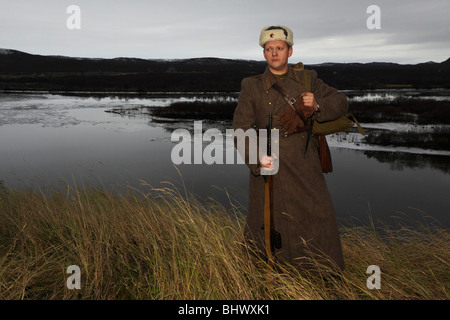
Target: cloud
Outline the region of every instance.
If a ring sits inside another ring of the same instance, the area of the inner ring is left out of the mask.
[[[0,30],[1,46],[34,53],[106,58],[124,56],[143,58],[185,58],[211,56],[263,60],[261,49],[258,45],[259,32],[264,26],[276,24],[288,25],[294,32],[294,58],[309,63],[318,63],[322,61],[350,62],[387,61],[410,63],[432,60],[441,61],[448,59],[450,24],[447,14],[450,10],[450,1],[430,0],[426,2],[416,0],[406,1],[395,1],[379,0],[375,2],[381,9],[381,30],[368,30],[365,23],[369,15],[366,11],[373,1],[327,0],[308,1],[290,0],[269,1],[263,0],[229,0],[225,1],[195,0],[146,1],[142,0],[114,1],[98,0],[94,1],[82,0],[69,1],[53,0],[32,1],[16,0],[6,3],[0,12]],[[81,30],[68,30],[66,26],[66,7],[76,3],[81,9]]]

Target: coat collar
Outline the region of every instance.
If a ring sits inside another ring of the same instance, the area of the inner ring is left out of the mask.
[[[262,79],[263,79],[264,87],[266,91],[270,89],[274,83],[278,80],[276,76],[269,70],[269,67],[266,67],[266,69],[264,73]],[[286,77],[298,82],[301,84],[301,81],[292,67],[288,65],[288,70],[287,75]]]

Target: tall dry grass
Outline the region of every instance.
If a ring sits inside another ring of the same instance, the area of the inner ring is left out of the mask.
[[[448,299],[450,273],[449,264],[450,250],[447,229],[438,227],[425,227],[420,230],[405,228],[397,230],[386,227],[380,232],[370,227],[355,226],[340,228],[347,269],[339,275],[325,269],[322,274],[310,274],[292,269],[287,265],[279,265],[274,272],[244,245],[242,233],[245,220],[237,208],[226,209],[213,201],[207,204],[196,201],[194,197],[180,193],[171,187],[158,189],[147,188],[148,192],[134,190],[127,194],[114,195],[102,190],[70,190],[66,193],[56,192],[50,196],[32,192],[10,190],[3,187],[0,193],[0,299]],[[368,290],[366,268],[374,264],[381,268],[381,289]],[[69,275],[66,270],[69,265],[78,265],[81,271],[81,289],[68,290],[66,284]]]

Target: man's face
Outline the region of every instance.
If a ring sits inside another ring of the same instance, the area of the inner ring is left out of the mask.
[[[288,59],[292,54],[293,50],[292,47],[288,48],[287,42],[280,40],[276,40],[274,41],[268,41],[265,45],[263,52],[265,58],[268,64],[270,70],[275,74],[283,74],[287,71],[288,63]]]

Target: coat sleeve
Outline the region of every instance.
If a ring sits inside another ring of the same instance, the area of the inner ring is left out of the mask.
[[[255,100],[252,95],[251,84],[252,79],[244,78],[241,83],[241,89],[237,106],[234,113],[233,119],[234,143],[245,163],[254,175],[259,175],[260,173],[259,159],[257,155],[258,145],[256,134],[252,135],[252,133],[256,133],[254,126],[256,122]],[[240,138],[241,140],[246,142],[243,145],[238,143]],[[249,151],[253,149],[253,153]],[[251,148],[252,145],[255,148]]]
[[[334,88],[327,85],[322,80],[317,77],[317,73],[313,70],[310,71],[311,85],[314,96],[320,107],[320,112],[316,112],[316,117],[318,121],[329,121],[337,119],[346,114],[348,111],[349,106],[348,101],[345,95]]]

